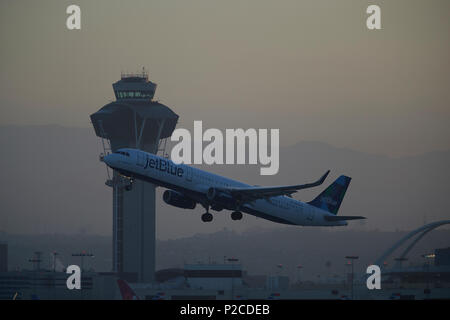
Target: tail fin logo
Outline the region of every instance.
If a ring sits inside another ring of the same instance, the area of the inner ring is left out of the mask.
[[[336,215],[340,207],[346,192],[352,178],[342,175],[337,179],[312,201],[308,202],[308,204],[329,212]]]
[[[329,205],[335,206],[337,205],[337,201],[336,201],[329,197],[322,197],[321,196],[320,201]]]

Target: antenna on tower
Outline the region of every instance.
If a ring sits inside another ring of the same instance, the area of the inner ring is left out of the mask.
[[[147,81],[149,77],[147,70],[146,72],[146,70],[144,66],[142,68],[142,78],[146,79]]]
[[[28,261],[33,263],[33,268],[35,271],[39,271],[40,269],[40,265],[42,252],[38,251],[36,251],[33,258],[28,260]]]

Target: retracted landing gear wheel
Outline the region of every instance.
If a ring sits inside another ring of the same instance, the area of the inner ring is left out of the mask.
[[[232,212],[231,216],[232,220],[241,220],[242,218],[242,213],[239,211],[236,211]]]

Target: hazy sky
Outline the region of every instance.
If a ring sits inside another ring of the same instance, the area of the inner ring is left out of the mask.
[[[60,124],[65,126],[90,127],[89,115],[114,98],[111,84],[119,78],[121,71],[138,71],[143,65],[150,70],[151,79],[158,84],[156,97],[180,115],[180,127],[192,128],[193,120],[204,120],[204,127],[233,128],[239,127],[280,128],[281,143],[287,145],[303,140],[314,140],[373,153],[380,153],[397,156],[450,148],[450,64],[449,19],[450,1],[399,1],[360,0],[330,1],[197,0],[163,1],[37,1],[1,0],[0,5],[0,124]],[[82,12],[82,28],[79,32],[66,30],[66,7],[71,4],[79,4]],[[381,6],[382,30],[370,31],[365,27],[366,9],[369,4],[377,4]]]

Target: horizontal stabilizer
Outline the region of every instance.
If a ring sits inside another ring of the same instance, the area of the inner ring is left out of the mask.
[[[324,216],[325,220],[330,221],[342,221],[351,220],[366,219],[366,217],[360,216]]]

